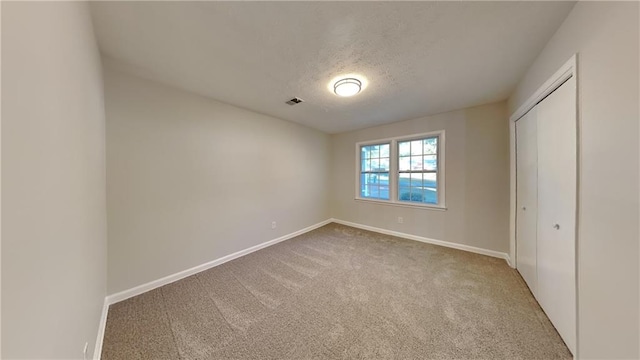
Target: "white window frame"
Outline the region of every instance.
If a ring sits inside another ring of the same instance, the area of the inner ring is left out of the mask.
[[[439,130],[430,132],[366,141],[356,143],[355,150],[355,164],[356,168],[355,175],[355,200],[360,201],[394,206],[405,207],[419,208],[435,210],[446,210],[445,184],[445,130]],[[437,168],[437,184],[438,204],[432,204],[404,201],[400,201],[398,195],[399,161],[398,142],[422,139],[435,136],[438,137]],[[370,145],[383,144],[390,143],[390,156],[389,160],[390,164],[389,173],[389,200],[368,198],[360,196],[361,162],[361,147]]]
[[[392,191],[391,187],[392,183],[391,177],[394,175],[392,169],[391,165],[392,159],[392,149],[393,143],[390,141],[375,142],[370,142],[362,143],[358,146],[356,151],[358,152],[357,157],[359,161],[361,161],[361,152],[362,147],[366,146],[377,145],[388,145],[389,147],[389,197],[391,201],[392,195]],[[385,202],[390,201],[384,199],[368,197],[360,197],[360,183],[362,172],[362,162],[360,162],[357,170],[358,175],[357,184],[357,197],[363,200],[377,201],[381,201]]]

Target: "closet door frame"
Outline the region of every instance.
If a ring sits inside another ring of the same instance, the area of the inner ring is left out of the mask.
[[[579,330],[578,325],[579,321],[578,312],[579,298],[578,285],[579,273],[578,269],[579,257],[578,247],[579,231],[578,216],[580,198],[579,193],[580,152],[579,119],[580,117],[578,105],[578,98],[579,84],[577,64],[577,54],[574,54],[541,86],[511,115],[509,121],[510,144],[510,247],[508,263],[512,268],[516,268],[517,264],[516,247],[516,215],[517,211],[516,196],[516,127],[515,122],[523,116],[536,105],[560,86],[567,80],[572,77],[575,79],[576,85],[575,98],[576,114],[576,185],[575,244],[576,248],[575,257],[575,267],[576,281],[575,285],[576,295],[576,350],[574,355],[574,359],[579,358]]]

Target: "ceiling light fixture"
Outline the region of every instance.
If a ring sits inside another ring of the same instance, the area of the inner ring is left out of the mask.
[[[349,97],[357,94],[361,91],[362,87],[362,82],[355,78],[345,78],[338,81],[334,83],[334,93],[339,96],[345,97]]]

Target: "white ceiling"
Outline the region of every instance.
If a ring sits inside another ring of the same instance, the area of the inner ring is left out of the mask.
[[[515,2],[181,2],[95,2],[91,4],[94,24],[101,52],[121,67],[141,77],[168,84],[247,109],[310,126],[329,133],[335,133],[419,117],[506,99],[526,70],[572,8],[575,2]],[[368,80],[368,87],[355,97],[339,98],[328,89],[329,82],[338,75],[358,73]],[[305,99],[303,104],[289,106],[284,102],[295,96]]]

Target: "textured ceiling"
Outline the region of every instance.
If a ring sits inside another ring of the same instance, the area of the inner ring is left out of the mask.
[[[413,118],[506,99],[526,70],[572,8],[574,2],[521,1],[517,2],[164,2],[93,2],[91,6],[96,35],[102,53],[123,69],[141,77],[168,84],[241,107],[310,126],[329,133],[335,133]],[[358,74],[366,78],[367,88],[352,98],[339,98],[329,90],[328,83],[338,75]],[[284,102],[296,96],[306,101],[291,107]]]

